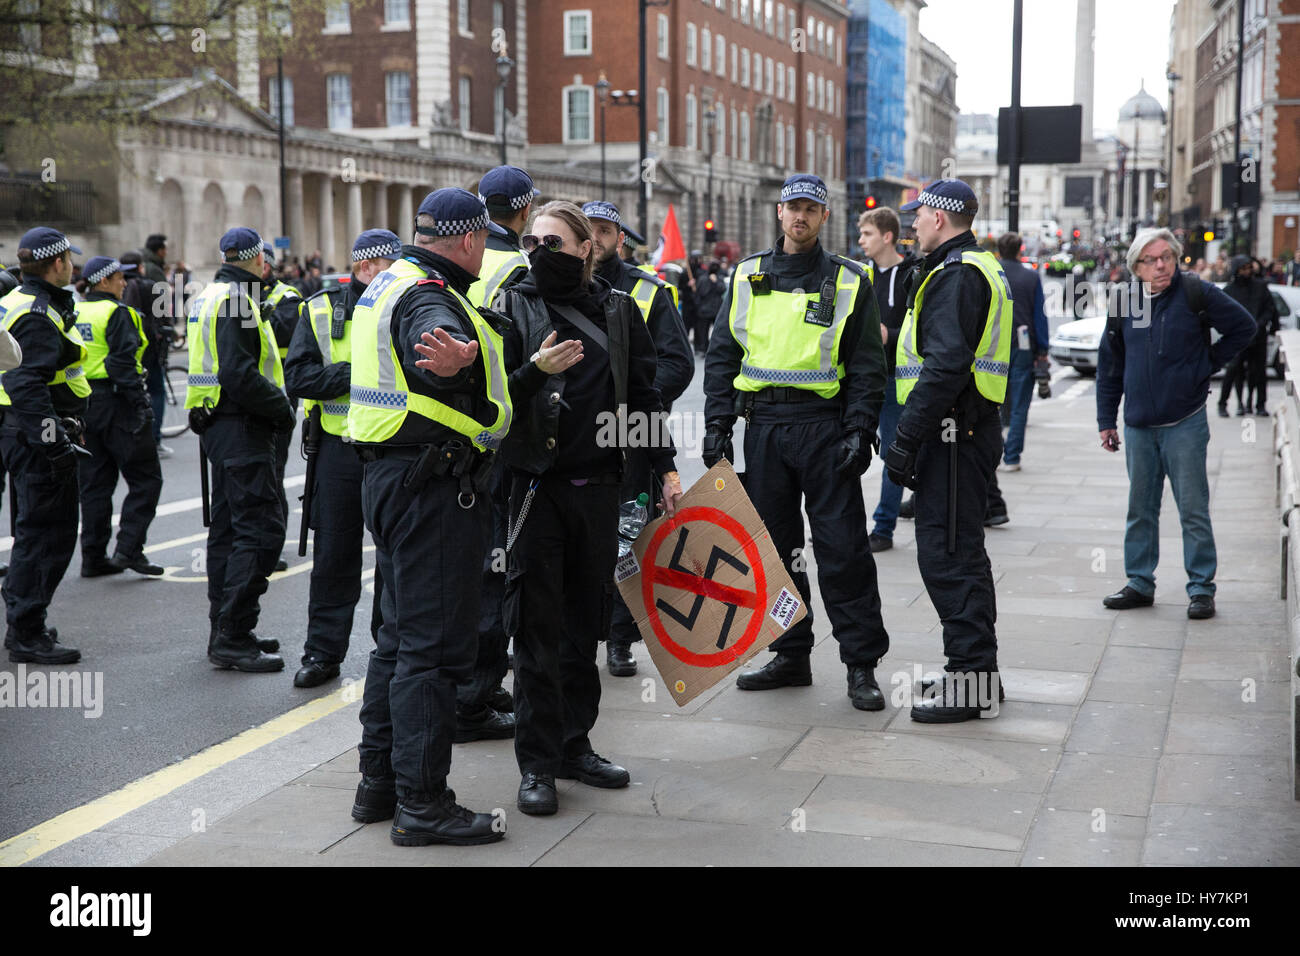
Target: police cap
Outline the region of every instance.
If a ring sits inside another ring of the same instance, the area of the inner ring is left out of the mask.
[[[947,212],[974,216],[977,212],[979,207],[977,196],[969,185],[958,179],[942,179],[929,184],[915,199],[901,206],[901,211],[910,212],[923,206],[927,206]]]
[[[351,258],[354,263],[373,258],[398,259],[402,243],[397,234],[385,229],[370,229],[361,233],[357,238],[352,249]]]
[[[54,258],[69,250],[80,256],[81,250],[71,244],[67,236],[58,230],[50,227],[37,227],[27,231],[19,241],[19,261],[36,262]],[[25,256],[22,250],[29,250]]]

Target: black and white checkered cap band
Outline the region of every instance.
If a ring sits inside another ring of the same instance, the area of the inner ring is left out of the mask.
[[[353,250],[351,259],[354,263],[373,258],[390,258],[395,259],[400,255],[401,245],[397,242],[390,242],[382,244]]]
[[[31,250],[33,260],[38,261],[53,257],[61,254],[71,248],[70,240],[65,236],[49,245]]]
[[[533,201],[535,197],[534,190],[530,189],[522,196],[511,197],[507,200],[511,209],[517,211],[523,208]],[[486,205],[490,199],[479,192],[478,198]]]
[[[963,213],[967,211],[967,201],[965,200],[941,196],[923,190],[917,197],[917,202],[930,207],[950,212]]]
[[[438,221],[431,227],[418,227],[422,234],[442,236],[456,236],[488,228],[490,220],[486,210],[482,214],[472,219],[465,219]]]
[[[829,203],[826,189],[822,186],[805,182],[784,185],[782,192],[782,198],[783,202],[796,195],[803,196],[810,194],[815,197],[815,201],[825,205]]]
[[[235,258],[240,261],[252,259],[263,253],[263,243],[259,240],[257,244],[247,249],[235,252]],[[228,255],[228,253],[223,253],[223,255]]]
[[[114,260],[95,272],[83,277],[88,284],[93,285],[99,282],[122,268],[120,261]]]

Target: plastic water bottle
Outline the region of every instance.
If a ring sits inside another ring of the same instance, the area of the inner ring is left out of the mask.
[[[649,520],[648,508],[650,496],[645,492],[639,494],[636,500],[623,503],[620,507],[618,530],[619,539],[618,546],[618,554],[620,558],[630,551],[633,543]]]

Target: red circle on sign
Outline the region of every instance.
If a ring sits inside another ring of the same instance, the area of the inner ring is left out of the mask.
[[[643,599],[652,629],[666,650],[684,663],[698,667],[715,667],[732,662],[754,643],[762,626],[764,609],[766,605],[766,580],[760,553],[757,546],[741,524],[725,512],[717,508],[696,506],[681,510],[655,532],[643,554]],[[695,587],[685,583],[669,585],[723,601],[728,594],[739,594],[752,599],[751,619],[739,639],[730,647],[711,654],[700,654],[689,650],[676,643],[667,633],[653,600],[655,583],[670,577],[677,578],[682,572],[673,572],[654,563],[660,547],[672,531],[694,521],[708,522],[728,532],[741,546],[755,577],[755,592],[736,592],[697,578]]]

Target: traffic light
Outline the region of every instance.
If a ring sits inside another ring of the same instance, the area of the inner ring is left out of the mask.
[[[873,195],[868,195],[864,201],[865,208],[869,210],[876,208],[877,201]]]
[[[1208,242],[1212,242],[1215,238],[1215,234],[1213,230],[1207,229],[1203,234],[1203,241]]]
[[[717,231],[715,227],[715,222],[711,218],[704,221],[704,241],[707,243],[713,243],[717,241]]]
[[[1079,240],[1081,237],[1081,230],[1075,228],[1072,233],[1073,240]]]

